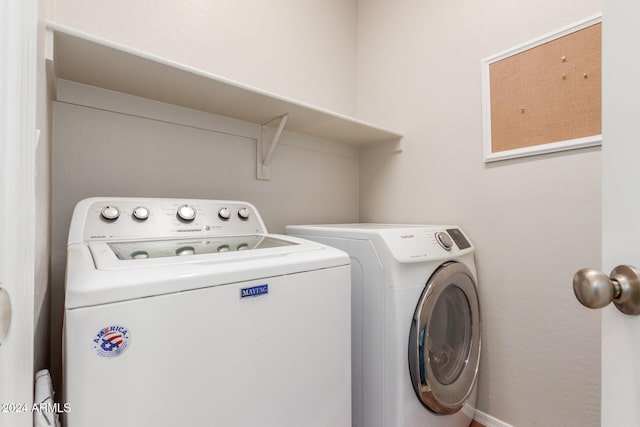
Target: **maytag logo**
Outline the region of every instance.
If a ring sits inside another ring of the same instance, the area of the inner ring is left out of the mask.
[[[268,284],[264,284],[262,285],[246,288],[241,288],[241,298],[252,297],[263,295],[268,293]]]

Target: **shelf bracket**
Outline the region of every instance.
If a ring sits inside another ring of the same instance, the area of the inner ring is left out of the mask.
[[[262,180],[270,180],[270,166],[271,160],[289,116],[289,114],[287,113],[262,124],[260,139],[258,140],[257,155],[257,179]],[[277,130],[270,143],[267,142],[267,131],[270,127],[266,125],[279,119],[280,121]]]

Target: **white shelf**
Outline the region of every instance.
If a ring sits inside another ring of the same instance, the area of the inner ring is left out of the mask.
[[[360,145],[384,142],[399,141],[402,135],[356,119],[252,87],[191,67],[122,45],[55,23],[49,23],[48,28],[53,34],[53,59],[56,77],[72,81],[229,117],[261,124],[267,123],[280,116],[288,114],[286,129],[292,131],[345,143]]]

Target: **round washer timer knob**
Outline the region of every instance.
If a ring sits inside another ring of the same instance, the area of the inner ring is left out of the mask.
[[[137,206],[133,211],[133,215],[135,219],[142,221],[147,220],[149,217],[149,210],[145,207],[141,206]]]
[[[189,222],[194,220],[196,216],[196,210],[192,207],[187,204],[183,204],[178,207],[177,212],[177,216],[181,219]]]
[[[437,232],[435,236],[437,241],[442,248],[448,251],[450,251],[451,250],[453,246],[453,242],[450,236],[445,232]]]
[[[120,215],[120,211],[117,207],[108,205],[101,210],[101,215],[104,219],[112,221],[117,219]]]
[[[238,215],[242,220],[246,220],[248,219],[250,215],[250,211],[248,208],[244,207],[243,207],[238,210]]]
[[[229,219],[231,214],[229,209],[225,207],[221,207],[218,212],[218,216],[223,220],[225,220],[225,221]]]

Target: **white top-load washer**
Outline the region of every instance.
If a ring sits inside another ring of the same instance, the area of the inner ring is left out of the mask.
[[[353,427],[468,427],[474,415],[480,350],[480,315],[473,245],[460,228],[454,226],[366,224],[287,226],[287,234],[312,240],[341,249],[350,254],[352,265],[352,343]]]
[[[337,249],[293,237],[268,234],[256,208],[248,203],[233,201],[117,198],[90,198],[79,203],[73,212],[68,243],[64,337],[64,392],[71,409],[66,415],[66,427],[174,427],[179,426],[270,427],[351,427],[350,320],[350,269],[348,256]]]

